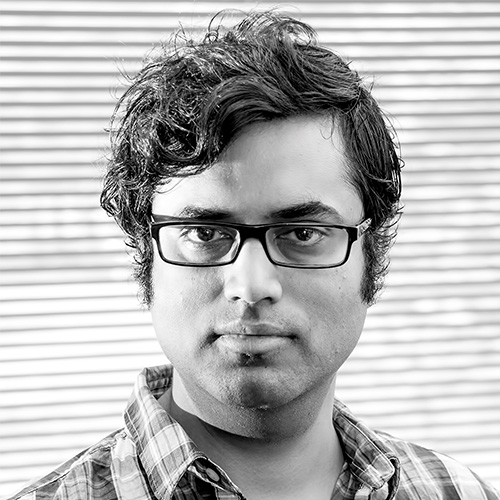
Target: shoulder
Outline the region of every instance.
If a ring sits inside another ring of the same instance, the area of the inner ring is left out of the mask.
[[[114,432],[89,448],[84,450],[40,479],[26,486],[16,494],[8,498],[8,500],[49,500],[56,499],[61,500],[65,499],[92,500],[113,500],[116,496],[113,485],[112,464],[116,456],[116,452],[128,441],[130,447],[131,443],[123,429]]]
[[[377,432],[378,436],[391,451],[400,463],[400,473],[398,493],[395,498],[401,500],[421,498],[447,500],[464,500],[468,499],[483,500],[500,500],[500,494],[489,484],[476,475],[473,471],[461,463],[445,455],[410,442],[399,439],[382,432]]]

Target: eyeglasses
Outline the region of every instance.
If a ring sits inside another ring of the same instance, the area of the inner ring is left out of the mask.
[[[170,222],[151,222],[151,237],[156,241],[159,253],[163,261],[175,265],[197,267],[223,266],[235,262],[245,241],[251,237],[260,241],[269,260],[275,265],[293,268],[331,268],[341,266],[348,260],[352,245],[356,241],[366,232],[372,222],[369,218],[354,226],[335,225],[320,223],[299,222],[252,225],[229,223],[209,223],[191,220]]]

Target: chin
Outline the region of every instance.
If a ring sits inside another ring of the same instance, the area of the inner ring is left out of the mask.
[[[300,388],[295,384],[290,388],[290,379],[281,381],[281,377],[273,377],[270,369],[262,368],[260,369],[250,369],[242,370],[237,375],[233,374],[226,377],[219,381],[219,399],[222,403],[243,409],[262,410],[269,410],[285,406],[296,398],[300,392]]]

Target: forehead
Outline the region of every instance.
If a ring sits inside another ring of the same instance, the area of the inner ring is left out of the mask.
[[[297,205],[320,203],[332,209],[328,215],[337,212],[340,222],[358,222],[362,215],[362,203],[354,189],[348,181],[347,166],[341,140],[337,131],[332,129],[331,120],[317,117],[299,117],[291,119],[252,124],[232,143],[214,165],[199,175],[173,181],[159,188],[153,203],[153,213],[158,214],[176,216],[185,212],[187,207],[196,207],[225,213],[228,217],[247,223],[260,223],[269,221],[275,213]]]

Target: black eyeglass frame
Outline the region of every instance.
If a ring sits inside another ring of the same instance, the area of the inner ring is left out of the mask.
[[[156,242],[159,254],[163,261],[170,264],[188,267],[218,267],[231,264],[237,260],[244,242],[248,239],[253,238],[258,240],[262,245],[265,253],[270,262],[278,266],[282,267],[306,269],[323,269],[339,267],[346,263],[350,256],[352,244],[359,239],[368,229],[372,222],[371,218],[366,218],[358,224],[353,226],[323,223],[299,222],[290,222],[253,225],[190,219],[186,220],[166,221],[157,222],[153,220],[151,223],[151,236]],[[312,265],[290,264],[276,261],[271,256],[267,245],[266,236],[268,230],[275,227],[294,227],[298,228],[303,227],[309,228],[322,227],[342,229],[348,233],[348,240],[346,253],[344,259],[339,263],[331,265]],[[232,228],[238,231],[240,238],[239,245],[232,259],[226,262],[211,264],[181,262],[168,259],[163,255],[159,236],[159,232],[162,227],[169,226],[203,226],[205,225]]]

